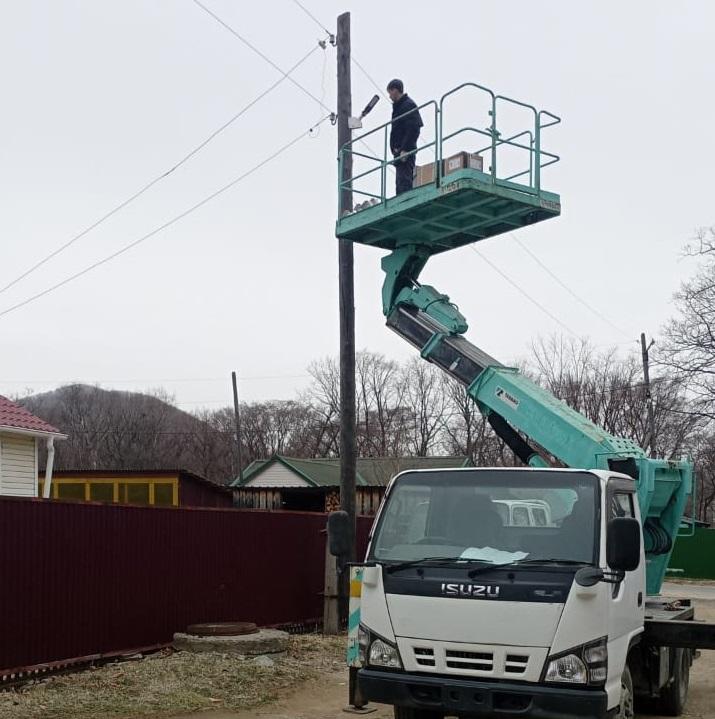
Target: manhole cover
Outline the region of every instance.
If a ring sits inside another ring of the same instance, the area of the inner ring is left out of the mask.
[[[188,634],[196,636],[233,636],[254,634],[258,632],[258,628],[256,624],[251,622],[225,622],[221,623],[202,623],[189,625],[186,630]]]

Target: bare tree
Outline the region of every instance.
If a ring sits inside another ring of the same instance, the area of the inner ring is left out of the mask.
[[[513,455],[493,431],[474,400],[468,394],[464,385],[445,375],[444,382],[444,390],[448,403],[442,435],[442,443],[444,454],[470,457],[475,466],[513,466],[516,462]]]
[[[700,258],[700,264],[694,276],[682,283],[674,298],[677,315],[667,323],[664,329],[664,342],[657,352],[656,358],[659,364],[669,369],[684,382],[694,398],[694,410],[711,420],[715,418],[715,227],[700,230],[694,243],[686,246],[685,254]]]
[[[629,438],[643,447],[648,434],[647,395],[642,379],[640,362],[633,356],[619,358],[613,348],[598,354],[587,340],[566,340],[562,337],[551,337],[534,342],[534,378],[556,396],[612,434]],[[653,455],[668,458],[676,457],[688,449],[688,443],[701,423],[689,410],[687,398],[680,381],[664,373],[652,380],[651,388],[654,410]]]
[[[364,456],[387,456],[400,454],[404,443],[404,429],[401,421],[403,413],[402,408],[405,386],[401,379],[398,364],[387,360],[380,354],[363,351],[358,354],[356,360],[357,388],[357,402],[359,453]]]
[[[407,446],[409,453],[418,456],[428,456],[438,443],[440,433],[444,423],[444,417],[448,404],[441,370],[419,358],[413,358],[404,367],[402,376],[404,404],[403,421],[407,423]]]

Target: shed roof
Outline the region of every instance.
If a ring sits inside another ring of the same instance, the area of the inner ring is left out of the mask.
[[[0,395],[0,431],[4,428],[15,430],[26,430],[30,432],[37,432],[46,434],[61,435],[62,433],[56,428],[44,420],[32,414],[28,410],[3,396]]]
[[[443,456],[441,457],[372,457],[358,458],[356,482],[360,486],[386,486],[392,477],[400,472],[411,469],[454,468],[470,466],[471,462],[467,456]],[[272,458],[253,461],[244,471],[242,485],[247,484],[269,466],[277,462],[282,464],[297,474],[311,486],[318,487],[336,487],[340,485],[340,458],[297,458],[274,454]],[[232,487],[241,486],[238,478],[231,483]]]

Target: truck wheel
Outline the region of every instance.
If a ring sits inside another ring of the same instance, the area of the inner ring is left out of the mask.
[[[663,715],[670,716],[680,716],[684,709],[687,699],[689,684],[689,679],[691,660],[691,652],[687,649],[677,648],[674,653],[675,654],[673,663],[672,678],[671,682],[662,692],[659,704]]]
[[[394,706],[394,719],[443,719],[443,714],[439,712],[435,711],[410,708],[408,707]]]
[[[634,691],[632,677],[629,667],[626,664],[621,680],[621,695],[618,708],[616,715],[616,719],[634,719],[635,715],[634,706]]]

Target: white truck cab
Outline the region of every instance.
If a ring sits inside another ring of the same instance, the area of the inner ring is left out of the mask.
[[[674,687],[672,667],[665,673],[638,649],[646,612],[644,551],[635,481],[626,475],[600,470],[498,468],[408,471],[393,478],[374,524],[365,562],[356,574],[361,583],[359,627],[353,638],[360,691],[366,700],[392,704],[399,719],[438,719],[445,716],[594,717],[633,717],[635,691],[669,701],[663,692],[677,692],[682,706],[692,652],[684,649],[681,659],[683,680]],[[540,521],[508,522],[513,507],[540,507]],[[669,648],[661,649],[659,661],[673,664]],[[652,672],[661,673],[654,688]]]

